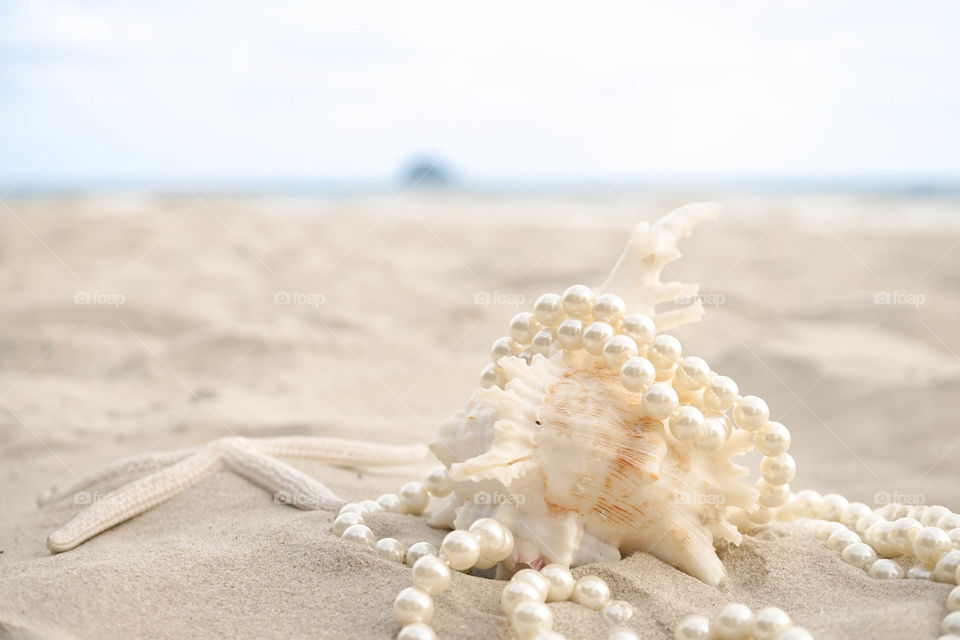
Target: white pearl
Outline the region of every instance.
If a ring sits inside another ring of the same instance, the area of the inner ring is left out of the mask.
[[[626,306],[624,302],[619,296],[609,293],[605,293],[596,298],[593,308],[593,316],[595,320],[613,324],[621,318],[625,312]]]
[[[913,554],[913,539],[916,535],[923,527],[920,522],[913,518],[907,517],[902,517],[893,522],[888,535],[889,542],[899,554],[908,555]]]
[[[645,345],[650,344],[654,337],[656,332],[653,320],[648,316],[640,314],[632,314],[625,317],[621,326],[622,333],[630,337],[639,345]]]
[[[932,571],[918,564],[910,568],[907,572],[906,576],[908,579],[921,580],[932,580]]]
[[[694,356],[689,356],[682,359],[678,368],[677,373],[676,383],[683,388],[690,390],[696,390],[702,388],[707,382],[711,373],[710,369],[706,361],[701,358]]]
[[[878,559],[867,567],[867,572],[870,577],[877,579],[899,579],[904,577],[903,569],[896,563],[892,560],[886,559]]]
[[[960,612],[954,611],[946,615],[941,623],[941,633],[946,634],[955,634],[960,635]]]
[[[574,318],[567,318],[561,322],[557,329],[557,336],[562,348],[567,351],[577,350],[583,347],[582,338],[582,321]]]
[[[360,506],[365,510],[367,515],[371,515],[376,513],[383,512],[385,509],[378,503],[376,501],[367,499],[360,502]]]
[[[335,535],[341,536],[348,527],[359,524],[365,524],[365,520],[360,514],[353,512],[344,512],[337,516],[333,524],[332,530]]]
[[[669,422],[670,432],[674,437],[681,441],[690,442],[697,440],[705,433],[704,426],[704,416],[699,410],[691,406],[684,405],[679,408],[678,412],[671,417]]]
[[[782,506],[788,501],[790,494],[790,489],[788,484],[780,485],[772,485],[761,477],[757,482],[757,486],[760,492],[759,502],[762,506],[770,508],[777,508]]]
[[[936,526],[949,532],[954,529],[960,528],[960,514],[954,513],[948,513],[936,522]]]
[[[774,421],[769,421],[768,426],[764,429],[753,433],[754,442],[759,452],[764,456],[773,457],[783,454],[787,451],[791,443],[791,435],[788,429],[781,423]]]
[[[861,502],[851,502],[841,511],[840,522],[851,529],[855,529],[857,521],[864,515],[871,513],[870,507]]]
[[[674,632],[674,636],[675,640],[711,640],[714,636],[712,626],[710,621],[707,617],[699,615],[691,615],[686,617],[679,623]]]
[[[452,574],[450,569],[442,559],[432,555],[427,555],[417,560],[412,569],[411,580],[414,586],[431,595],[437,595],[447,589],[451,582]]]
[[[949,536],[943,530],[936,527],[929,526],[919,530],[913,540],[914,554],[919,561],[928,566],[934,564],[941,553],[948,550],[952,547]]]
[[[922,525],[927,526],[937,526],[938,521],[943,517],[951,513],[949,509],[941,505],[932,505],[927,508],[919,519]]]
[[[731,603],[723,607],[713,623],[719,640],[744,640],[748,637],[752,627],[754,615],[750,609],[743,604]]]
[[[437,635],[430,626],[424,623],[413,623],[402,628],[397,636],[397,640],[437,640]]]
[[[734,421],[740,428],[749,431],[755,431],[766,428],[769,420],[769,409],[766,403],[761,398],[754,396],[744,396],[736,405],[733,412]]]
[[[778,608],[774,607],[767,607],[757,611],[754,618],[752,628],[752,632],[754,640],[773,640],[778,634],[791,626],[792,622],[790,618],[785,612]]]
[[[739,394],[739,389],[736,383],[730,377],[718,375],[709,380],[703,394],[703,402],[707,408],[716,411],[725,411],[733,406]]]
[[[376,541],[376,537],[370,528],[362,524],[355,524],[348,527],[341,535],[341,539],[352,543],[356,543],[368,549],[372,549]]]
[[[377,555],[386,560],[403,563],[404,561],[406,549],[402,543],[393,538],[384,538],[376,541],[375,548]]]
[[[422,483],[416,481],[412,481],[404,484],[400,489],[399,495],[404,505],[406,513],[413,515],[420,515],[429,503],[429,493],[426,488]]]
[[[869,545],[862,542],[858,542],[845,547],[841,553],[841,559],[846,562],[858,568],[863,569],[877,559],[877,552]]]
[[[889,538],[889,534],[893,524],[884,519],[869,526],[863,536],[865,542],[866,542],[876,549],[879,555],[895,555],[894,550]]]
[[[406,564],[411,567],[415,566],[416,561],[425,556],[438,554],[438,550],[436,546],[428,542],[417,542],[410,546],[406,554]]]
[[[635,392],[643,392],[655,381],[656,373],[654,367],[646,358],[638,357],[631,357],[625,361],[620,370],[620,376],[621,382],[626,389]]]
[[[762,477],[773,485],[786,484],[794,479],[796,472],[796,463],[788,452],[776,457],[764,457],[761,462],[760,468]]]
[[[601,616],[608,622],[615,625],[621,625],[627,622],[633,617],[634,613],[633,607],[626,601],[618,600],[620,601],[611,601],[604,606],[601,612]]]
[[[934,581],[952,584],[957,584],[956,576],[960,565],[960,550],[952,549],[941,555],[932,572],[932,578]]]
[[[842,509],[848,505],[848,500],[840,494],[833,493],[824,495],[817,507],[817,516],[822,519],[826,520],[839,521]]]
[[[535,587],[540,595],[540,601],[546,601],[549,591],[549,581],[536,570],[527,568],[520,570],[512,576],[511,581],[522,582],[527,582]]]
[[[562,303],[563,309],[567,315],[576,318],[582,318],[590,315],[594,301],[594,294],[591,288],[584,285],[573,285],[566,290],[562,297]]]
[[[519,346],[509,337],[501,337],[494,342],[491,348],[491,358],[493,363],[497,363],[501,358],[518,354],[521,350]]]
[[[847,547],[861,541],[859,536],[854,532],[845,527],[829,536],[826,541],[826,547],[834,551],[841,552]]]
[[[750,521],[756,524],[761,525],[770,523],[776,515],[776,510],[766,507],[760,506],[746,513],[747,516]]]
[[[554,624],[552,614],[548,606],[542,602],[523,600],[515,606],[511,615],[511,625],[520,638],[527,638],[541,630],[550,630]]]
[[[510,555],[514,547],[514,538],[511,531],[500,522],[492,518],[483,518],[476,521],[469,527],[469,531],[475,535],[480,545],[480,557],[486,561],[494,563],[502,561]]]
[[[599,609],[607,603],[610,599],[610,590],[606,582],[597,576],[589,575],[579,579],[576,584],[571,595],[571,599],[575,602],[582,605],[595,610]]]
[[[552,331],[548,329],[544,329],[537,332],[533,337],[531,344],[531,349],[532,353],[547,356],[554,341],[554,337]]]
[[[454,486],[452,481],[449,477],[446,467],[440,466],[434,468],[427,474],[425,484],[429,493],[434,496],[439,497],[444,497],[448,495],[452,492]]]
[[[387,512],[396,513],[404,513],[404,505],[401,499],[396,494],[383,494],[376,499],[377,503],[381,505]]]
[[[817,539],[824,542],[833,534],[844,529],[844,527],[840,523],[828,521],[816,521],[817,525],[814,532]]]
[[[666,334],[662,334],[655,337],[648,351],[647,356],[654,365],[657,370],[668,369],[678,362],[682,354],[682,348],[680,342],[674,337]]]
[[[403,625],[420,622],[427,623],[431,621],[434,611],[433,600],[429,594],[415,587],[409,587],[402,590],[397,596],[394,602],[394,614],[397,621]]]
[[[539,601],[539,592],[534,585],[523,581],[515,582],[510,581],[503,589],[501,595],[501,609],[508,615],[512,615],[514,608],[521,602],[526,600],[533,601]]]
[[[341,507],[337,515],[342,515],[346,513],[354,513],[363,517],[369,514],[363,506],[358,503],[349,503]]]
[[[642,404],[643,408],[647,415],[653,418],[662,420],[670,415],[677,407],[679,403],[679,399],[675,390],[667,384],[663,383],[657,383],[650,386],[644,394]]]
[[[616,370],[620,370],[622,365],[630,358],[637,356],[638,352],[637,344],[630,337],[620,334],[618,334],[609,339],[603,347],[602,352],[604,358],[608,366]]]
[[[698,449],[705,452],[713,452],[719,450],[726,442],[728,433],[724,421],[718,417],[708,416],[704,419],[703,433],[699,439],[695,443]]]
[[[511,319],[509,327],[511,338],[521,345],[529,344],[535,333],[541,328],[540,325],[530,312],[522,312],[517,314]]]
[[[480,379],[480,383],[483,388],[488,388],[492,386],[501,386],[505,379],[502,369],[498,366],[493,364],[488,364],[481,370]]]
[[[796,493],[794,500],[797,511],[805,515],[811,515],[815,514],[816,506],[822,498],[822,497],[817,491],[806,489]]]
[[[884,521],[882,517],[872,512],[859,518],[856,523],[855,528],[856,531],[863,536],[868,529],[876,523]]]
[[[616,333],[612,326],[604,322],[593,322],[584,329],[582,338],[584,347],[588,352],[594,355],[601,355],[606,342],[612,338]]]
[[[478,536],[468,531],[456,530],[447,534],[441,543],[440,554],[450,565],[455,570],[462,571],[470,568],[479,560],[480,548]]]
[[[948,612],[953,612],[960,611],[960,585],[952,589],[948,595],[946,602],[946,607]]]
[[[534,315],[537,321],[545,327],[554,327],[558,325],[564,317],[563,305],[561,297],[556,294],[548,293],[538,297],[534,304]]]
[[[559,564],[549,564],[541,569],[541,575],[548,580],[549,586],[547,597],[547,602],[564,601],[569,599],[576,584],[576,580],[566,566]]]
[[[813,636],[804,628],[794,626],[787,629],[778,634],[775,638],[775,640],[813,640]]]

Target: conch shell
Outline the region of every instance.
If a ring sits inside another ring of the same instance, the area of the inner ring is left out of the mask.
[[[481,375],[485,387],[474,392],[468,404],[442,424],[430,450],[446,465],[455,490],[431,516],[432,525],[465,529],[481,517],[496,517],[513,531],[518,542],[506,569],[555,563],[574,565],[615,559],[634,551],[647,552],[711,585],[720,585],[726,573],[714,547],[719,539],[738,545],[742,536],[736,525],[748,514],[755,523],[770,519],[772,509],[759,503],[761,491],[742,480],[748,470],[731,460],[753,447],[753,433],[767,428],[766,404],[744,403],[731,379],[717,377],[699,357],[680,360],[679,342],[659,332],[699,320],[704,313],[695,284],[660,281],[662,268],[681,255],[675,245],[699,223],[718,216],[719,205],[700,202],[677,209],[653,225],[640,223],[606,283],[592,294],[587,287],[573,287],[563,296],[548,294],[537,301],[534,313],[519,314],[511,323],[512,338],[502,338],[494,344],[494,362]],[[680,300],[688,304],[658,314],[656,306]],[[785,484],[766,487],[767,494],[789,495]],[[491,568],[495,562],[480,563],[479,568]],[[736,426],[725,413],[734,413]]]

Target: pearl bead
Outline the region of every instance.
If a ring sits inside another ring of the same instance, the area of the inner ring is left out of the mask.
[[[604,606],[601,612],[601,616],[608,622],[615,625],[621,625],[627,622],[633,617],[634,613],[633,607],[626,601],[618,600],[620,601],[611,601]]]
[[[920,580],[932,580],[932,571],[920,565],[915,565],[907,571],[906,577],[909,579]]]
[[[833,551],[841,552],[847,547],[861,541],[859,536],[854,532],[845,527],[829,536],[826,541],[826,546]]]
[[[946,607],[948,612],[953,612],[960,611],[960,585],[952,589],[947,598]]]
[[[354,513],[363,517],[368,515],[367,509],[358,503],[347,503],[339,510],[338,515],[342,515],[346,513]]]
[[[527,582],[535,587],[540,595],[539,600],[544,601],[547,599],[549,591],[549,581],[537,571],[533,569],[522,569],[512,576],[511,581],[523,582]]]
[[[682,353],[681,343],[674,337],[666,334],[662,334],[655,337],[649,349],[647,356],[658,370],[668,369],[678,362]]]
[[[394,538],[383,538],[376,542],[375,549],[378,556],[386,560],[403,563],[406,550],[404,545]]]
[[[904,571],[900,566],[892,560],[886,559],[878,559],[867,567],[867,572],[870,577],[877,579],[899,579],[904,577]]]
[[[564,350],[568,351],[579,350],[582,346],[582,321],[574,318],[567,318],[561,322],[557,329],[557,336],[561,346]]]
[[[822,498],[818,492],[808,489],[797,492],[794,499],[797,511],[805,515],[814,515],[816,507]]]
[[[936,522],[936,526],[949,532],[960,527],[960,514],[954,513],[949,513],[941,518]]]
[[[621,382],[626,389],[635,392],[643,392],[655,381],[656,373],[654,367],[646,358],[638,357],[631,357],[625,361],[620,370],[620,378]]]
[[[728,434],[724,420],[711,416],[707,416],[704,421],[703,432],[699,439],[695,443],[698,449],[705,452],[713,452],[718,450],[726,443]]]
[[[503,357],[515,355],[520,352],[519,346],[510,337],[501,337],[494,342],[491,348],[491,358],[493,363],[497,363]]]
[[[703,359],[695,356],[689,356],[683,358],[678,369],[677,374],[676,383],[683,388],[690,390],[696,390],[702,388],[707,382],[711,373],[709,366]]]
[[[846,562],[858,568],[863,569],[877,559],[877,552],[869,545],[862,542],[856,542],[844,548],[841,554],[841,559]]]
[[[384,511],[384,508],[378,503],[376,501],[367,499],[360,502],[360,506],[364,509],[367,515],[375,514]]]
[[[499,562],[507,558],[514,549],[514,537],[510,530],[498,521],[492,518],[483,518],[476,521],[469,527],[469,531],[475,535],[480,547],[480,558],[493,563]]]
[[[737,404],[734,409],[733,415],[735,423],[741,428],[748,431],[755,431],[763,429],[767,427],[769,419],[769,409],[766,404],[761,398],[754,396],[744,396]]]
[[[785,612],[778,608],[774,607],[767,607],[756,612],[753,622],[752,631],[754,640],[773,640],[778,634],[791,626],[792,622],[790,618]]]
[[[705,406],[709,409],[715,411],[725,411],[734,405],[739,394],[739,389],[736,383],[730,377],[717,375],[709,380],[703,394],[703,401]]]
[[[540,573],[548,581],[549,585],[547,597],[547,602],[564,601],[569,599],[577,582],[567,567],[560,564],[549,564],[542,568]]]
[[[704,428],[704,418],[702,413],[694,407],[685,405],[680,407],[677,413],[670,418],[669,424],[671,434],[679,440],[686,442],[691,442],[697,440],[705,433]]]
[[[440,555],[449,562],[451,568],[461,571],[471,568],[479,560],[480,548],[478,536],[468,531],[456,530],[447,534],[441,544]]]
[[[796,472],[796,463],[790,454],[785,453],[775,457],[764,457],[760,464],[761,476],[773,485],[787,484],[794,479]]]
[[[876,523],[884,521],[882,517],[872,512],[859,518],[855,526],[855,529],[859,534],[864,535],[867,530]]]
[[[781,423],[774,421],[769,421],[768,426],[764,429],[753,433],[754,442],[758,450],[762,455],[770,457],[775,457],[786,452],[791,444],[791,435],[788,429]]]
[[[603,347],[602,352],[604,358],[608,366],[616,370],[620,370],[621,366],[630,358],[637,356],[638,352],[637,344],[630,337],[620,334],[618,334],[609,339]]]
[[[406,513],[413,515],[420,515],[426,507],[429,501],[429,493],[424,485],[419,482],[413,481],[405,484],[400,488],[399,495],[405,508]]]
[[[396,513],[405,513],[405,508],[401,499],[396,494],[383,494],[376,499],[377,503],[381,505],[387,512]]]
[[[655,419],[663,419],[669,416],[677,407],[679,403],[679,399],[675,390],[665,383],[655,383],[648,388],[643,397],[642,405],[647,415]]]
[[[959,568],[960,570],[960,550],[952,549],[941,555],[932,572],[932,578],[934,581],[952,584],[957,584],[956,576]]]
[[[948,614],[941,623],[941,633],[946,634],[955,634],[960,635],[960,612],[955,611]]]
[[[911,517],[902,517],[892,523],[888,536],[889,544],[900,554],[905,555],[909,555],[913,553],[913,539],[919,531],[923,528],[920,522]]]
[[[511,615],[511,623],[519,638],[526,638],[541,630],[553,628],[553,616],[548,606],[542,602],[525,600],[520,602],[515,606]]]
[[[417,560],[412,569],[411,580],[414,586],[431,595],[437,595],[447,589],[451,582],[452,576],[451,571],[444,561],[436,556],[428,555]]]
[[[842,509],[839,521],[849,528],[854,529],[859,518],[871,512],[870,507],[861,502],[852,502]]]
[[[483,388],[488,388],[492,386],[501,386],[505,378],[501,368],[493,364],[488,364],[481,370],[480,383]]]
[[[775,638],[775,640],[813,640],[813,636],[808,631],[803,628],[794,626],[787,629],[778,634]]]
[[[582,318],[590,315],[594,301],[594,294],[591,288],[584,285],[573,285],[566,290],[562,297],[562,306],[566,314],[575,318]]]
[[[413,623],[402,628],[397,636],[397,640],[437,640],[437,635],[430,626],[424,623]]]
[[[918,518],[923,526],[937,526],[938,521],[943,517],[951,513],[949,509],[941,505],[934,505],[928,507],[924,512],[922,516]]]
[[[624,302],[619,296],[609,293],[605,293],[596,298],[593,308],[593,316],[595,320],[613,324],[621,318],[626,310],[626,306]]]
[[[536,320],[545,327],[555,327],[561,322],[564,316],[562,297],[556,294],[548,293],[538,297],[534,304],[534,315]]]
[[[448,495],[452,492],[454,486],[452,481],[449,477],[446,467],[440,466],[432,469],[426,476],[425,484],[429,493],[434,496],[439,497],[444,497]]]
[[[645,345],[650,344],[654,337],[656,332],[653,320],[648,316],[640,314],[632,314],[624,317],[621,329],[622,333],[630,337],[639,345]]]
[[[763,507],[776,508],[783,506],[788,501],[790,494],[790,489],[788,484],[780,485],[772,485],[761,477],[757,482],[757,486],[760,492],[759,502]]]
[[[711,640],[714,636],[710,620],[704,616],[698,615],[691,615],[686,617],[679,623],[674,632],[674,636],[675,640]]]
[[[824,542],[833,534],[844,529],[844,527],[840,523],[827,521],[817,521],[816,527],[814,532],[817,539]]]
[[[848,505],[847,499],[841,495],[833,493],[824,496],[818,505],[816,513],[820,519],[828,520],[839,521],[842,509]]]
[[[365,520],[360,514],[353,512],[344,512],[337,516],[333,524],[332,530],[335,535],[341,536],[348,527],[359,524],[361,525],[365,524]]]
[[[539,601],[539,592],[534,585],[523,581],[516,582],[510,581],[503,589],[501,595],[501,609],[508,615],[512,615],[515,607],[521,602],[526,600],[533,601]]]
[[[429,594],[415,587],[409,587],[402,590],[397,596],[394,602],[394,614],[397,621],[402,625],[421,622],[428,623],[432,618],[434,611],[433,600]]]
[[[526,312],[517,313],[511,320],[509,325],[511,338],[521,345],[529,344],[535,333],[541,328],[539,323],[534,317],[532,313]]]
[[[604,322],[593,322],[584,329],[582,338],[584,347],[588,352],[594,355],[601,355],[606,342],[612,338],[616,333],[612,326]]]
[[[554,341],[553,333],[548,328],[537,332],[533,337],[531,344],[531,349],[532,353],[547,356]]]
[[[713,623],[719,640],[744,640],[748,637],[752,627],[754,616],[751,610],[743,604],[731,603],[723,607]]]
[[[370,528],[362,524],[355,524],[348,527],[341,535],[341,539],[349,542],[358,544],[368,549],[372,549],[376,541],[376,537]]]
[[[610,590],[606,582],[597,576],[589,575],[581,578],[575,584],[571,597],[573,601],[588,608],[596,610],[604,606],[610,599]]]
[[[773,521],[773,520],[776,515],[776,510],[769,508],[760,506],[746,513],[748,519],[753,523],[759,525],[767,524]]]
[[[918,560],[924,564],[929,566],[934,564],[941,553],[948,550],[952,547],[949,536],[943,530],[936,527],[929,526],[919,530],[913,540],[914,554]]]
[[[406,554],[406,564],[411,567],[415,566],[416,561],[425,556],[432,555],[437,555],[438,551],[436,546],[428,542],[417,542],[410,546]]]

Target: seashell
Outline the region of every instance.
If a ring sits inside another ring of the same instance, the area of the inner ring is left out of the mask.
[[[557,563],[569,566],[616,559],[635,551],[647,552],[711,585],[720,585],[726,573],[714,547],[718,542],[741,543],[737,522],[746,527],[769,520],[777,492],[768,482],[766,505],[760,506],[758,489],[743,479],[748,469],[732,461],[762,439],[769,412],[761,399],[750,396],[744,401],[732,380],[712,372],[702,358],[684,357],[680,343],[663,331],[699,320],[704,313],[695,284],[660,281],[662,268],[681,256],[675,245],[701,222],[717,217],[719,206],[701,202],[675,210],[654,224],[640,223],[606,282],[598,290],[576,284],[563,294],[547,294],[538,299],[531,313],[518,314],[510,324],[511,336],[494,342],[493,359],[468,404],[441,425],[430,450],[447,466],[454,490],[430,515],[432,525],[466,529],[478,518],[495,517],[515,532],[515,552],[502,563],[507,570]],[[776,448],[777,478],[790,476],[792,457]],[[687,303],[658,313],[657,306],[680,301]],[[790,492],[783,482],[778,493]]]

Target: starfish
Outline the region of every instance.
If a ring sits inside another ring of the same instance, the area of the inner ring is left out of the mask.
[[[79,493],[91,486],[120,476],[148,473],[93,502],[61,528],[48,537],[46,543],[51,552],[58,553],[72,549],[93,537],[166,501],[218,469],[226,469],[236,473],[273,494],[276,501],[306,510],[335,510],[344,502],[322,483],[299,470],[271,456],[319,460],[340,466],[359,467],[403,464],[424,460],[427,451],[423,445],[397,446],[335,438],[300,436],[259,438],[227,437],[215,440],[199,448],[137,455],[113,463],[62,491],[52,488],[38,497],[38,503],[42,505]]]

